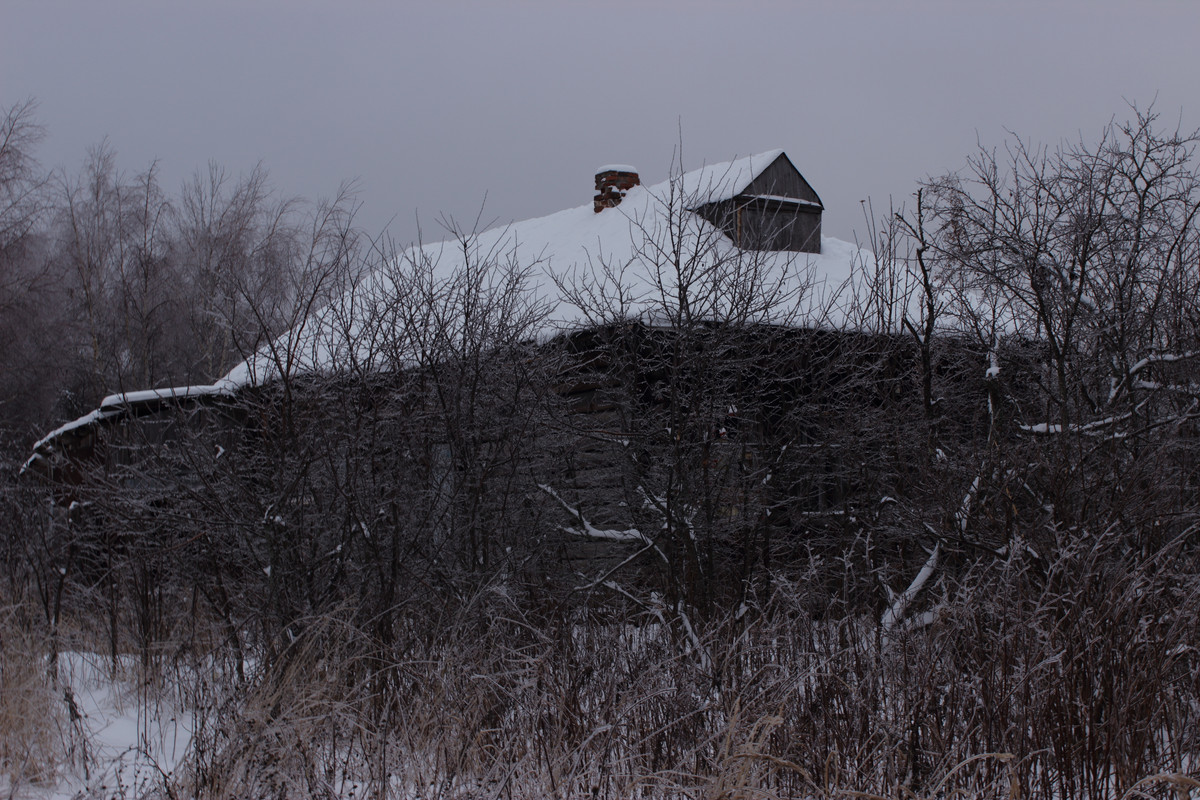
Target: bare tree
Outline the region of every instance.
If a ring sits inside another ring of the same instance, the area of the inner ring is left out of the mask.
[[[76,178],[61,177],[58,187],[59,204],[56,249],[67,270],[78,313],[78,335],[86,353],[83,379],[89,402],[96,403],[107,393],[146,384],[149,355],[145,338],[157,327],[152,319],[157,305],[151,298],[157,276],[153,274],[162,263],[164,204],[151,168],[143,175],[130,179],[116,167],[116,154],[106,141],[90,150],[85,166]],[[135,341],[135,331],[140,334],[141,342]]]
[[[234,179],[221,166],[210,164],[206,174],[197,173],[183,188],[180,199],[176,251],[191,299],[186,328],[195,349],[193,370],[210,380],[220,375],[264,341],[284,329],[283,310],[288,301],[298,261],[305,257],[300,248],[304,235],[299,201],[278,197],[270,187],[267,171],[260,165],[244,177]]]
[[[967,326],[993,355],[988,376],[1006,387],[1006,398],[992,397],[993,407],[1003,402],[1016,413],[1015,427],[1034,439],[1048,469],[1040,478],[1060,525],[1130,523],[1144,531],[1187,507],[1191,468],[1178,458],[1177,438],[1191,430],[1197,401],[1193,378],[1197,348],[1196,279],[1200,177],[1193,159],[1197,134],[1156,131],[1157,114],[1135,110],[1132,122],[1107,125],[1097,145],[1077,144],[1050,151],[1015,141],[1002,162],[994,151],[982,151],[969,162],[969,175],[942,180],[930,187],[938,229],[932,245],[951,283],[960,288],[955,302]],[[1089,490],[1098,479],[1113,487],[1113,504],[1096,504]],[[1137,510],[1120,499],[1137,486],[1161,489],[1150,506],[1138,488]],[[995,354],[1002,340],[1009,343],[1015,369],[1005,374]]]
[[[15,435],[24,444],[53,417],[52,410],[64,391],[64,365],[73,361],[73,336],[64,333],[74,324],[62,268],[54,254],[54,244],[46,228],[54,216],[54,195],[51,177],[41,169],[34,153],[45,132],[36,119],[37,103],[29,99],[2,111],[0,122],[0,342],[0,372],[3,376],[4,391],[0,396],[0,416],[5,436]]]
[[[34,150],[44,136],[44,130],[35,120],[37,105],[32,99],[4,109],[0,124],[0,257],[5,265],[2,287],[7,301],[12,290],[7,283],[15,278],[8,263],[16,258],[9,250],[21,246],[33,231],[45,207],[45,198],[42,194],[46,178],[34,156]]]

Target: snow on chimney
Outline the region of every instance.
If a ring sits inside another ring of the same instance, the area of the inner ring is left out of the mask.
[[[598,193],[594,198],[594,210],[597,214],[604,209],[614,207],[618,205],[630,188],[641,184],[636,168],[626,165],[606,165],[597,170],[595,177],[595,187]]]

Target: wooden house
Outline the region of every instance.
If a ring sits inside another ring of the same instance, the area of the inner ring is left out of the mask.
[[[778,525],[811,525],[868,480],[839,461],[840,435],[862,436],[863,426],[830,412],[881,370],[895,369],[893,348],[882,339],[837,333],[842,299],[865,256],[853,245],[821,237],[822,202],[785,153],[775,151],[683,173],[646,187],[634,168],[619,164],[598,170],[592,202],[571,210],[405,251],[280,339],[276,347],[248,359],[212,386],[130,393],[107,398],[101,408],[40,440],[25,469],[59,483],[136,460],[138,447],[161,448],[188,418],[226,426],[202,459],[209,469],[237,444],[227,435],[230,425],[260,439],[292,426],[274,403],[305,403],[303,426],[317,435],[352,442],[347,413],[360,414],[388,430],[372,434],[382,450],[370,456],[378,491],[388,494],[388,480],[427,487],[396,508],[423,509],[436,530],[475,525],[492,500],[498,470],[507,470],[506,486],[525,485],[530,511],[506,498],[501,513],[529,513],[542,548],[578,570],[648,548],[672,564],[683,563],[670,547],[691,547],[678,531],[702,531],[702,540],[747,547]],[[460,431],[438,432],[427,388],[466,347],[506,390],[475,408],[477,429],[457,442]],[[508,350],[496,354],[455,316],[465,307],[481,331],[507,331]],[[472,551],[468,563],[486,563],[490,545]],[[744,556],[708,552],[704,557],[738,563]],[[423,330],[431,320],[452,320],[445,330]],[[434,340],[452,343],[444,351],[421,350]],[[675,538],[646,533],[666,526]],[[864,399],[877,405],[892,402],[890,396]]]

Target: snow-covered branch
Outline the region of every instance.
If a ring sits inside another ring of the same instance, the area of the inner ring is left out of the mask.
[[[538,488],[559,502],[568,513],[578,522],[578,526],[559,526],[563,531],[579,537],[616,542],[631,543],[638,543],[654,547],[661,557],[663,555],[651,539],[635,528],[623,530],[598,528],[588,521],[580,509],[566,502],[564,498],[550,486],[545,484],[538,484]]]
[[[1114,381],[1109,393],[1107,404],[1111,405],[1131,380],[1134,388],[1151,389],[1158,388],[1157,382],[1134,380],[1139,374],[1152,365],[1174,363],[1200,357],[1200,351],[1187,351],[1180,353],[1155,353],[1144,357],[1132,365],[1129,369],[1127,375],[1118,381]]]
[[[907,588],[892,600],[891,605],[882,617],[880,623],[884,636],[884,641],[887,642],[891,633],[903,619],[912,602],[934,573],[940,557],[940,543],[937,543],[924,564]]]
[[[974,500],[980,485],[980,476],[977,475],[973,481],[967,493],[963,499],[959,509],[955,514],[955,518],[961,533],[966,533],[969,517]]]
[[[1136,375],[1147,367],[1155,364],[1172,363],[1190,359],[1200,357],[1200,351],[1187,351],[1179,354],[1164,353],[1151,354],[1141,359],[1129,368],[1129,375]]]
[[[1086,423],[1065,425],[1046,422],[1029,425],[1019,425],[1020,429],[1025,432],[1040,435],[1051,435],[1065,433],[1095,434],[1120,422],[1128,420],[1132,416],[1129,412]]]

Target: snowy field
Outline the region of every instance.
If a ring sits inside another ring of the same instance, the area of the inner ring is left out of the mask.
[[[40,721],[50,727],[57,762],[48,767],[46,759],[11,765],[7,775],[0,775],[0,794],[13,798],[119,798],[171,796],[178,779],[177,772],[192,747],[193,714],[159,687],[138,685],[136,666],[127,658],[114,678],[111,660],[92,654],[74,652],[61,655],[58,660],[59,690],[41,688],[48,695],[47,716]]]

